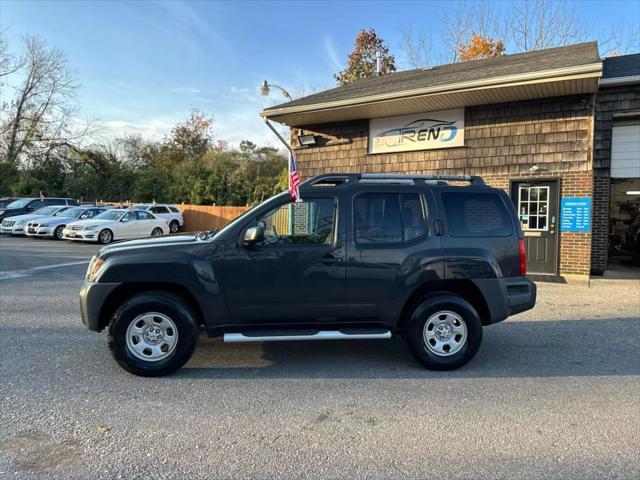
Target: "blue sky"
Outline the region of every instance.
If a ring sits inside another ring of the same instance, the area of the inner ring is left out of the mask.
[[[212,2],[163,2],[31,1],[3,0],[0,4],[0,22],[12,49],[19,50],[21,35],[36,35],[67,53],[82,85],[80,93],[81,117],[99,120],[104,138],[125,133],[139,133],[146,137],[162,138],[176,122],[187,117],[191,108],[196,107],[213,116],[215,137],[237,144],[243,137],[262,144],[278,145],[258,115],[261,108],[282,101],[277,92],[269,98],[259,96],[258,85],[265,79],[283,85],[294,95],[335,86],[332,75],[342,67],[358,30],[363,27],[376,29],[402,64],[400,28],[424,29],[437,41],[441,31],[440,18],[453,2],[301,2],[238,1]],[[640,25],[640,0],[626,1],[583,1],[576,4],[583,21],[592,27],[594,40],[612,27],[625,29]]]

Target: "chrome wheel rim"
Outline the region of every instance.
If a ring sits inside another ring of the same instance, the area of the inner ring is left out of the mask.
[[[107,230],[103,230],[99,235],[100,241],[103,243],[109,243],[111,239],[111,235],[109,231]]]
[[[155,312],[150,312],[139,316],[132,320],[127,328],[126,337],[126,342],[128,350],[137,358],[145,361],[154,362],[165,359],[173,353],[177,344],[178,336],[178,332],[175,323],[167,316],[163,314]]]
[[[56,238],[58,239],[62,239],[63,237],[63,228],[65,228],[61,226],[56,228],[54,233]]]
[[[153,230],[151,236],[161,236],[162,234],[162,230],[159,228],[157,228]]]
[[[170,227],[170,229],[171,233],[175,233],[178,231],[179,227],[178,223],[176,222],[171,222]]]
[[[430,316],[424,327],[423,334],[424,342],[428,350],[438,356],[447,356],[454,355],[462,349],[466,342],[468,337],[468,333],[466,324],[460,315],[452,311],[439,311]]]

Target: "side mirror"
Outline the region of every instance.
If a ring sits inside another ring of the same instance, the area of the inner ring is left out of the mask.
[[[129,218],[125,217],[123,217],[120,221],[124,223],[129,222],[130,220]]]
[[[28,211],[32,211],[35,210],[36,207],[33,205],[28,205],[27,208]]]
[[[251,227],[246,230],[244,234],[243,243],[244,247],[250,247],[257,243],[264,241],[264,228],[260,226]]]

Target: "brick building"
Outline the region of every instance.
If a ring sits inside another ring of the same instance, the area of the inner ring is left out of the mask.
[[[396,73],[359,81],[263,110],[264,118],[291,126],[291,139],[302,178],[328,172],[420,173],[458,175],[482,175],[487,183],[506,190],[517,206],[526,239],[529,271],[535,274],[578,279],[618,268],[634,275],[633,263],[640,263],[640,215],[640,54],[600,60],[596,42]],[[299,135],[306,135],[306,145],[300,144]]]

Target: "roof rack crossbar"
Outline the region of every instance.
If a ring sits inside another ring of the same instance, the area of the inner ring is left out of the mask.
[[[404,180],[413,180],[414,182],[435,181],[451,181],[468,182],[473,185],[485,185],[484,181],[480,176],[464,175],[460,176],[450,175],[439,175],[417,174],[389,174],[367,173],[361,173],[358,178],[365,179],[392,180],[406,179]]]
[[[324,182],[342,180],[344,184],[349,181],[370,180],[376,181],[395,180],[413,181],[413,183],[436,182],[443,181],[464,182],[468,182],[472,185],[486,185],[481,176],[467,175],[440,175],[418,174],[397,174],[375,173],[334,173],[332,174],[324,174],[312,177],[303,182],[302,185],[312,185]]]

